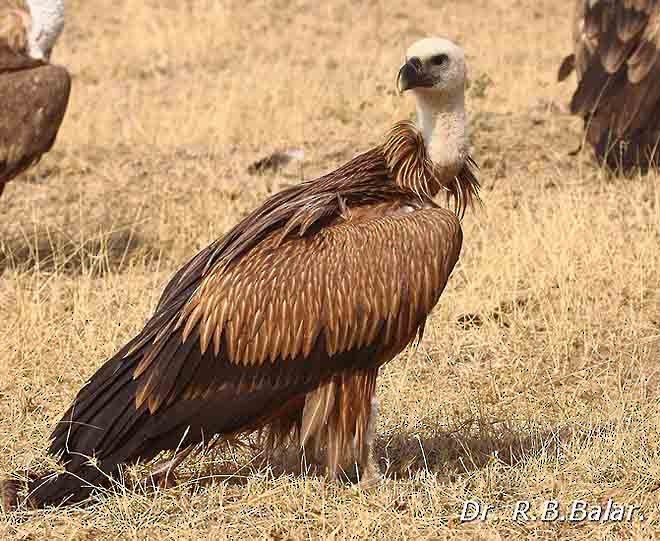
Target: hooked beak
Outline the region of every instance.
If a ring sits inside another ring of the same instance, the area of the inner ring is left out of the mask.
[[[396,83],[397,89],[400,94],[407,90],[408,90],[418,87],[430,87],[434,85],[430,78],[424,71],[422,63],[418,57],[412,57],[406,61],[406,62],[399,70]]]

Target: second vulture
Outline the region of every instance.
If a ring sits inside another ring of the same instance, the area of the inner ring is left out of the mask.
[[[61,32],[64,24],[64,0],[0,0],[0,95],[2,102],[0,109],[0,196],[9,181],[40,159],[43,154],[52,148],[68,104],[71,84],[70,76],[65,68],[50,64],[49,60],[53,47]]]
[[[571,112],[584,118],[586,141],[594,148],[597,158],[612,168],[627,171],[635,167],[646,168],[660,164],[660,86],[658,82],[660,75],[660,0],[577,0],[574,18],[574,53],[565,58],[559,70],[558,77],[561,82],[575,69],[579,83],[570,103]]]
[[[379,478],[371,450],[376,413],[375,390],[379,369],[422,333],[429,313],[436,304],[459,257],[463,237],[459,217],[479,192],[472,159],[468,156],[464,102],[466,67],[463,50],[447,39],[429,38],[413,44],[398,75],[398,89],[416,95],[417,125],[405,120],[394,125],[381,143],[328,174],[278,192],[217,241],[198,253],[173,276],[145,328],[101,367],[81,390],[54,430],[49,453],[61,458],[65,471],[36,477],[29,484],[29,501],[36,506],[78,501],[114,476],[121,465],[154,459],[162,450],[176,451],[175,457],[155,472],[170,471],[193,449],[217,435],[224,439],[263,430],[272,446],[290,443],[323,460],[332,478],[357,464],[362,483]],[[18,504],[15,481],[4,481],[4,505],[10,509]],[[453,211],[437,205],[432,198],[443,193],[456,202]]]

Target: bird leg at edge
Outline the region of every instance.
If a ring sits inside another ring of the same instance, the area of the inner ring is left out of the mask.
[[[373,450],[376,432],[377,421],[379,410],[379,402],[375,395],[371,398],[371,410],[369,418],[365,442],[361,450],[358,462],[359,472],[359,478],[358,487],[363,490],[367,490],[377,487],[382,481],[382,477],[379,470],[378,464],[374,457],[374,452]]]

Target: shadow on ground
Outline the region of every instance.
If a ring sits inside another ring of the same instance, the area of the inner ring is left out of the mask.
[[[541,453],[552,456],[557,455],[564,444],[575,434],[570,428],[544,431],[526,431],[502,425],[486,429],[475,435],[465,435],[463,431],[442,433],[432,437],[420,437],[413,433],[403,432],[389,438],[381,437],[376,440],[375,451],[381,474],[388,479],[404,479],[412,477],[421,472],[430,472],[442,475],[455,474],[482,469],[495,460],[513,466]],[[308,463],[296,452],[291,450],[268,457],[255,446],[239,457],[228,458],[227,450],[220,446],[196,462],[196,473],[185,472],[174,484],[184,484],[192,490],[218,483],[234,486],[246,485],[252,475],[265,475],[273,479],[287,474],[298,478],[304,473],[311,476],[324,476],[323,467],[313,463]],[[348,472],[344,481],[356,481],[354,472]]]
[[[519,464],[540,453],[553,456],[560,452],[560,447],[570,439],[572,431],[565,429],[543,431],[523,430],[506,426],[490,426],[477,429],[477,434],[467,433],[472,431],[464,430],[443,433],[430,437],[421,437],[413,433],[398,433],[388,439],[380,438],[376,443],[376,453],[379,458],[380,468],[387,478],[405,478],[421,471],[445,474],[453,472],[457,473],[481,469],[495,460],[510,466]]]
[[[0,276],[7,270],[57,272],[72,275],[87,273],[98,275],[120,271],[137,259],[151,259],[158,255],[158,250],[137,233],[126,230],[99,235],[83,242],[76,241],[61,235],[53,236],[45,232],[29,239],[18,237],[0,243]]]

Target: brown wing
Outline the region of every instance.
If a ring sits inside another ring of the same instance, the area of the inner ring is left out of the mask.
[[[612,1],[602,0],[592,1],[582,0],[583,17],[582,29],[576,44],[576,61],[579,83],[571,102],[571,111],[584,117],[587,122],[587,140],[594,145],[599,154],[606,154],[609,147],[620,140],[641,144],[658,121],[657,114],[660,87],[657,83],[660,72],[658,52],[660,45],[660,2],[656,0],[622,0]]]
[[[0,69],[0,92],[3,102],[0,112],[0,193],[7,182],[30,166],[52,147],[67,108],[71,83],[70,76],[65,68],[52,65],[39,65],[32,67],[32,62],[28,58],[24,63],[29,68],[13,71]],[[0,62],[4,58],[0,55]]]
[[[350,220],[323,230],[310,238],[291,240],[279,245],[275,236],[226,271],[213,273],[206,278],[177,317],[171,319],[172,330],[182,328],[181,341],[197,337],[201,354],[212,350],[212,356],[235,366],[260,367],[281,363],[303,363],[316,351],[325,366],[313,368],[319,370],[332,369],[332,356],[377,344],[380,350],[397,352],[410,342],[439,297],[457,258],[460,247],[460,227],[454,213],[435,208],[361,221],[358,216],[366,210],[351,211]],[[147,355],[136,369],[135,376],[145,378],[137,398],[138,405],[148,400],[150,411],[155,412],[161,404],[178,399],[177,385],[163,385],[162,365],[170,363],[161,356]],[[213,381],[205,379],[190,384],[185,392],[192,396],[206,392]],[[354,359],[355,363],[379,363],[377,358]],[[220,376],[214,383],[223,385],[227,382]],[[260,385],[259,376],[249,384]]]
[[[72,419],[73,425],[63,424],[55,430],[51,453],[67,448],[96,455],[113,463],[138,458],[149,459],[159,450],[176,447],[186,427],[190,427],[187,442],[196,442],[215,433],[230,433],[260,426],[273,410],[309,391],[334,374],[386,362],[414,338],[437,301],[458,258],[463,236],[456,215],[442,208],[426,208],[413,211],[404,206],[392,214],[383,206],[383,216],[362,218],[374,207],[348,211],[348,220],[324,228],[312,235],[281,241],[275,233],[229,267],[209,273],[194,292],[178,299],[173,294],[138,337],[97,373],[62,420]],[[76,430],[91,424],[104,430]],[[108,409],[108,401],[121,406]]]

